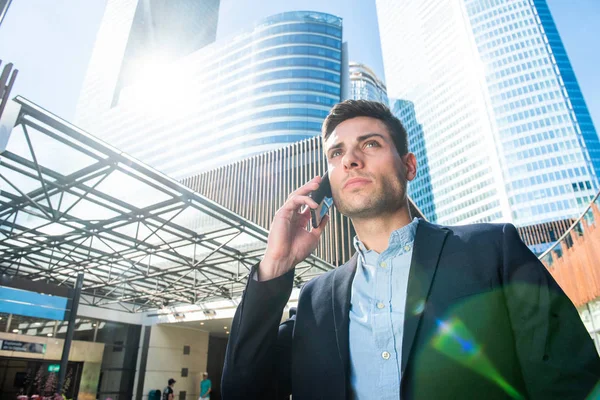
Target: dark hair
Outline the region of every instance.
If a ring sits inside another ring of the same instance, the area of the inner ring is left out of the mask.
[[[289,316],[289,318],[292,318],[292,316],[296,315],[297,311],[297,308],[295,307],[291,307],[288,312]]]
[[[333,107],[323,123],[322,128],[322,135],[325,142],[338,125],[347,120],[358,117],[370,117],[380,120],[386,127],[395,145],[398,154],[402,156],[408,153],[408,142],[407,133],[401,122],[390,110],[387,106],[379,102],[363,100],[347,100],[337,104]]]
[[[171,377],[168,381],[168,384],[169,386],[177,382],[172,378]]]

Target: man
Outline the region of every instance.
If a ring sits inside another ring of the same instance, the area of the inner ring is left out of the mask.
[[[210,379],[208,379],[208,374],[209,373],[205,372],[202,374],[203,378],[200,384],[200,399],[210,399],[210,394],[212,390],[212,387]]]
[[[168,381],[168,386],[163,390],[163,394],[162,399],[165,400],[174,400],[174,394],[173,387],[176,382],[172,377]]]
[[[356,253],[348,263],[305,284],[299,299],[293,335],[278,336],[278,323],[293,286],[294,267],[314,250],[327,219],[315,230],[305,230],[310,217],[309,209],[318,206],[308,195],[321,183],[318,176],[294,192],[274,216],[264,259],[252,269],[248,284],[233,321],[222,382],[223,398],[273,398],[292,392],[293,399],[506,399],[582,399],[589,395],[600,378],[600,360],[577,311],[540,262],[521,241],[513,224],[478,224],[455,227],[438,226],[410,217],[406,188],[417,172],[415,156],[408,151],[406,131],[385,105],[364,101],[346,101],[335,106],[323,124],[324,149],[336,209],[350,218],[357,233],[355,243]],[[286,357],[277,356],[279,341],[292,341]]]

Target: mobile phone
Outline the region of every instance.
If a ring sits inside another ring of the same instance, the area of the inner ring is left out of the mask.
[[[319,205],[316,209],[311,209],[311,223],[313,228],[316,228],[320,225],[321,221],[328,212],[331,207],[333,203],[331,188],[327,171],[321,178],[321,182],[318,189],[310,193],[310,197]]]

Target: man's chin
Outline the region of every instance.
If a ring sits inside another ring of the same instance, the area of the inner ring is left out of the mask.
[[[346,203],[340,206],[336,206],[340,213],[349,218],[355,218],[365,216],[369,216],[373,211],[373,205],[368,202],[358,204],[357,203],[349,204]]]

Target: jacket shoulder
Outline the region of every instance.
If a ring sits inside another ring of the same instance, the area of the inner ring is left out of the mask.
[[[331,287],[332,282],[336,269],[333,269],[322,274],[312,279],[305,284],[302,289],[301,294],[305,294],[317,292],[324,290],[327,287]]]
[[[501,241],[504,234],[508,231],[516,231],[516,228],[512,224],[504,223],[474,223],[476,224],[471,224],[452,226],[447,226],[437,225],[437,227],[447,230],[454,237],[459,239],[464,242],[493,241]]]
[[[304,293],[312,295],[319,293],[321,293],[326,290],[330,292],[332,287],[334,278],[336,273],[345,272],[352,272],[347,270],[352,269],[352,264],[356,255],[354,255],[351,260],[340,266],[332,270],[326,272],[312,279],[303,286],[301,294],[305,294]]]

